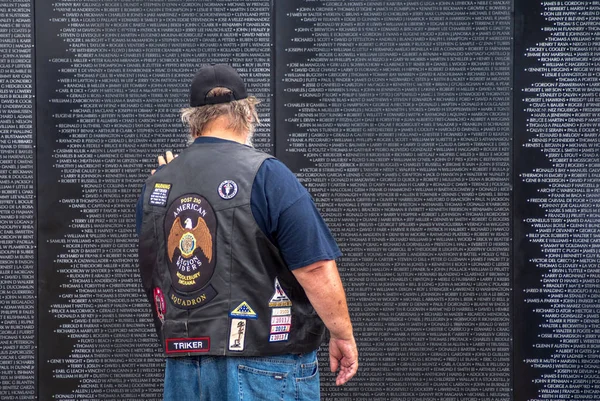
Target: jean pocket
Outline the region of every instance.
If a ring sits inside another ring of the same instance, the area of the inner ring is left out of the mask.
[[[314,401],[320,399],[320,383],[318,365],[317,359],[313,363],[305,363],[300,365],[300,371],[298,376],[296,379],[296,401]]]
[[[299,379],[307,379],[313,376],[317,373],[318,373],[318,362],[316,359],[314,362],[308,363],[304,363],[300,365],[300,370],[298,376]]]
[[[238,365],[239,392],[240,400],[282,400],[285,392],[286,380],[288,373],[284,372],[276,372],[264,370],[242,365]]]

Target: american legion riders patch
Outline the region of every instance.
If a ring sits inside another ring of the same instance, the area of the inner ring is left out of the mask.
[[[177,198],[172,202],[167,211],[164,228],[167,241],[167,259],[172,282],[173,291],[170,291],[169,298],[175,306],[185,309],[197,307],[209,301],[216,296],[216,292],[209,282],[213,274],[216,260],[215,249],[217,223],[215,213],[208,201],[202,196],[195,194],[187,194]]]

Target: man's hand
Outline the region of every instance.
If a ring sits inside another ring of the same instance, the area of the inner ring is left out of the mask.
[[[329,344],[329,350],[330,366],[331,372],[336,372],[339,366],[339,372],[336,379],[336,385],[339,386],[344,384],[356,374],[358,367],[358,352],[354,338],[347,340],[331,337]]]
[[[165,156],[159,155],[157,159],[159,167],[167,164],[171,162],[178,155],[172,155],[174,154],[170,151],[166,151]],[[151,174],[154,174],[156,171],[156,169],[152,169],[154,170],[151,170]]]

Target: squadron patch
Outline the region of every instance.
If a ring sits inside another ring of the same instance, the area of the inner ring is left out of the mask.
[[[157,314],[158,317],[161,322],[164,323],[164,315],[166,312],[166,305],[164,297],[162,290],[158,287],[154,287],[154,301]]]
[[[215,266],[216,218],[213,208],[205,198],[196,194],[186,194],[175,199],[170,205],[165,218],[165,238],[167,238],[167,257],[173,288],[178,291],[188,293],[196,291],[207,285],[213,275]]]
[[[247,327],[247,321],[244,319],[232,319],[231,324],[229,347],[229,351],[243,351],[244,347],[244,343]]]
[[[201,306],[207,303],[215,297],[217,293],[213,286],[210,284],[204,288],[191,294],[186,295],[182,295],[170,289],[169,298],[173,305],[181,309],[193,309]]]
[[[155,183],[154,187],[149,199],[149,204],[155,206],[160,206],[164,207],[167,203],[169,193],[172,185],[165,183]]]
[[[234,181],[230,180],[225,180],[219,185],[218,189],[218,193],[220,197],[226,200],[232,199],[236,195],[238,191],[238,187],[236,183]]]
[[[248,304],[248,303],[244,301],[233,310],[230,313],[230,317],[236,318],[249,319],[257,319],[257,315],[254,311]]]

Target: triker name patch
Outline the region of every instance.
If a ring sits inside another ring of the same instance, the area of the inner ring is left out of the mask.
[[[162,206],[162,207],[166,206],[170,189],[171,189],[171,184],[163,183],[155,183],[154,187],[149,200],[149,204],[155,206]]]
[[[201,337],[199,338],[172,338],[166,339],[166,354],[183,353],[197,353],[208,352],[210,349],[210,337]]]

